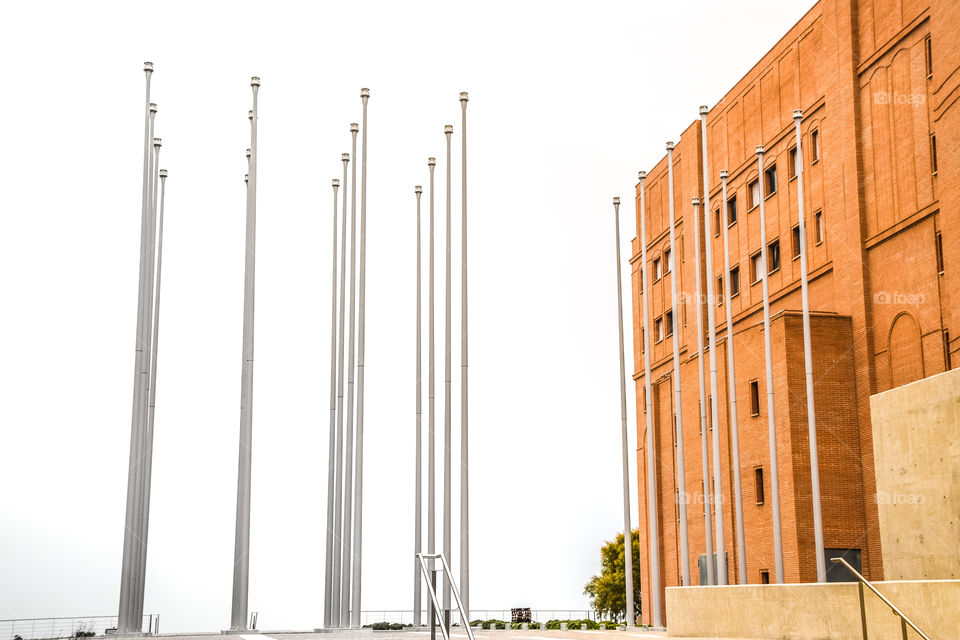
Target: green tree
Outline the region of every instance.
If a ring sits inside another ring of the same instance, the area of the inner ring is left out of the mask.
[[[584,588],[584,594],[589,596],[592,607],[599,617],[609,617],[614,620],[621,621],[625,619],[626,611],[625,563],[624,536],[621,532],[614,541],[607,541],[601,549],[601,574],[590,579]],[[632,531],[632,540],[633,595],[635,612],[639,617],[641,602],[640,584],[639,537],[638,531]]]

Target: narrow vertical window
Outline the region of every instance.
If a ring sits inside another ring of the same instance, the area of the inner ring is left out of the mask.
[[[797,174],[797,152],[796,147],[792,147],[788,152],[788,179],[792,180]]]
[[[776,165],[774,164],[764,170],[765,186],[766,191],[764,197],[768,197],[777,191],[777,176]]]
[[[801,250],[801,239],[799,225],[792,227],[792,258],[797,260],[800,256]]]
[[[653,262],[653,272],[654,282],[658,281],[662,276],[662,264],[660,258],[656,258]]]
[[[755,284],[760,281],[762,274],[762,255],[758,250],[758,252],[750,256],[750,280],[751,284]]]
[[[663,254],[664,268],[664,273],[669,273],[673,271],[672,253],[670,249],[666,249]]]
[[[748,184],[748,208],[751,209],[759,205],[761,197],[759,180],[754,180]]]
[[[714,231],[715,229],[714,235],[718,237],[720,235],[721,223],[720,209],[719,207],[714,210]]]
[[[657,318],[654,323],[655,327],[655,338],[656,342],[660,342],[664,338],[663,331],[663,322],[662,318]]]
[[[739,294],[740,290],[740,271],[739,266],[735,266],[730,269],[729,278],[730,276],[730,296],[733,297]]]
[[[767,249],[768,265],[768,275],[780,269],[780,249],[779,240],[776,240],[769,244]]]
[[[935,242],[936,258],[937,270],[939,274],[943,274],[944,270],[943,245],[942,235],[939,230],[935,235]]]
[[[734,224],[737,220],[737,201],[736,196],[732,196],[727,202],[727,224],[730,225]]]
[[[924,40],[925,64],[926,75],[928,79],[932,78],[933,73],[932,44],[930,35],[927,35]]]
[[[716,278],[717,285],[716,290],[716,305],[722,307],[725,295],[724,290],[723,276],[721,275]]]
[[[664,322],[666,326],[666,336],[671,336],[674,332],[674,322],[673,315],[672,311],[667,311],[664,317]]]
[[[819,162],[820,156],[820,147],[819,130],[815,128],[811,133],[811,163]]]
[[[754,468],[755,492],[756,505],[761,505],[765,503],[764,488],[764,474],[762,465]]]
[[[824,230],[822,216],[822,210],[815,212],[815,234],[816,244],[822,243],[824,239]]]
[[[930,146],[931,166],[931,170],[933,175],[937,175],[938,171],[937,152],[936,134],[931,132],[930,137]]]
[[[757,380],[749,381],[750,408],[751,408],[751,416],[758,416],[760,412],[759,386]]]

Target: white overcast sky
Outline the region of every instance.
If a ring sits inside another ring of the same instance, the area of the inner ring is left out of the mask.
[[[442,244],[444,124],[460,125],[459,91],[470,91],[470,396],[473,607],[588,608],[582,585],[599,569],[599,547],[622,527],[615,267],[611,196],[623,196],[622,247],[626,261],[635,231],[632,197],[637,169],[649,168],[698,113],[699,104],[714,104],[809,8],[813,1],[676,2],[357,2],[353,3],[17,2],[5,5],[0,23],[0,123],[0,618],[115,614],[117,610],[129,442],[141,196],[143,60],[155,63],[152,94],[168,179],[152,507],[145,611],[161,613],[163,630],[218,630],[229,625],[238,444],[245,174],[251,75],[261,75],[254,438],[250,610],[260,612],[261,628],[311,628],[321,624],[329,384],[331,178],[341,175],[340,153],[349,150],[348,123],[360,118],[359,88],[369,87],[367,371],[363,609],[409,609],[412,583],[415,288],[415,184],[427,184],[426,157],[438,156],[438,426],[442,424]],[[634,391],[628,386],[631,449],[635,448]],[[455,181],[453,238],[459,239],[459,184]],[[458,340],[454,337],[454,389],[459,390]],[[459,286],[454,287],[453,327],[459,327]],[[625,268],[625,314],[629,323],[630,291]]]

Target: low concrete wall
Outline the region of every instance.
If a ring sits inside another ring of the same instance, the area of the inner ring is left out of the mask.
[[[725,637],[797,640],[862,640],[857,583],[800,584],[686,587],[666,588],[667,629],[669,637]],[[935,640],[958,637],[960,626],[960,580],[895,581],[874,583],[877,589],[906,614],[922,631]],[[865,589],[867,627],[870,640],[901,640],[900,619],[873,593]],[[908,638],[919,638],[916,633],[909,629]]]
[[[960,369],[953,369],[870,397],[878,510],[883,558],[884,576],[887,580],[960,579]]]

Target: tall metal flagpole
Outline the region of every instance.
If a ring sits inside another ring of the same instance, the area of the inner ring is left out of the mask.
[[[435,228],[435,169],[436,161],[434,157],[428,157],[429,177],[429,247],[428,288],[428,464],[427,487],[427,543],[428,553],[435,553],[436,515],[436,445],[435,422],[435,252],[434,232]],[[428,603],[428,617],[431,627],[431,638],[435,638],[436,614],[432,598]],[[434,591],[436,586],[436,574],[431,571],[431,584]],[[429,563],[431,570],[435,567],[432,558]]]
[[[632,546],[632,531],[630,509],[628,437],[627,424],[625,360],[624,348],[623,305],[620,242],[620,221],[619,216],[620,198],[616,196],[613,200],[615,215],[615,229],[618,307],[621,414],[623,500],[625,578],[626,624],[628,628],[634,628],[635,622]]]
[[[717,584],[725,586],[728,582],[728,570],[725,546],[725,533],[723,523],[723,498],[721,476],[719,446],[719,402],[716,343],[716,311],[713,269],[713,237],[710,213],[710,206],[706,116],[709,111],[708,107],[700,106],[702,144],[704,201],[703,211],[706,241],[705,246],[707,270],[707,288],[708,328],[711,400],[710,407],[713,429],[714,451],[714,497],[715,505],[717,569]],[[725,207],[725,199],[720,206]]]
[[[342,553],[343,497],[343,466],[344,428],[343,400],[345,383],[344,370],[346,291],[347,221],[347,194],[349,154],[344,152],[341,157],[343,165],[343,176],[342,183],[344,191],[341,208],[341,231],[338,334],[337,368],[337,432],[335,473],[334,531],[335,545],[333,551],[332,600],[331,626],[336,628],[342,625],[341,615],[342,583],[341,571]]]
[[[368,135],[367,108],[370,90],[364,87],[361,91],[362,107],[362,127],[361,200],[360,246],[358,320],[357,400],[355,464],[355,493],[353,539],[353,559],[352,627],[360,629],[361,615],[362,545],[362,527],[364,416],[364,392],[365,312],[366,244],[367,139]]]
[[[244,312],[243,335],[243,363],[245,371],[242,375],[242,403],[239,454],[232,611],[231,616],[231,630],[247,629],[249,581],[250,502],[251,495],[253,362],[254,358],[254,320],[257,160],[258,95],[260,83],[259,77],[251,77],[253,108],[250,114],[251,129],[250,160],[247,195]]]
[[[332,179],[333,199],[332,264],[331,275],[331,315],[330,386],[330,417],[328,443],[327,517],[325,559],[325,596],[323,624],[325,628],[330,628],[332,595],[332,564],[334,537],[333,532],[335,491],[336,435],[336,385],[337,299],[337,227],[339,179]]]
[[[724,287],[727,333],[727,359],[728,363],[727,382],[730,410],[730,447],[732,452],[735,504],[735,517],[739,584],[747,584],[746,557],[743,523],[743,508],[740,466],[739,437],[736,390],[734,347],[734,328],[732,316],[732,285],[730,281],[729,246],[729,224],[723,224],[724,270]],[[727,170],[720,170],[722,184],[721,203],[726,218],[727,200],[727,184],[728,174]],[[714,433],[714,462],[715,470],[720,468],[719,435],[715,428]],[[717,529],[722,531],[722,514],[718,504],[716,520],[721,524]],[[720,477],[715,474],[715,484],[719,485]]]
[[[451,496],[452,490],[451,457],[452,418],[451,407],[452,394],[451,323],[451,142],[453,130],[452,125],[446,125],[444,129],[446,140],[446,226],[445,299],[444,410],[444,450],[443,454],[444,472],[443,497],[443,552],[448,564],[452,564],[451,545]],[[450,607],[450,597],[451,593],[449,580],[444,580],[442,603],[444,624],[449,631],[451,614]]]
[[[675,412],[677,487],[680,507],[679,511],[680,529],[682,586],[690,586],[690,575],[687,520],[687,496],[685,484],[685,473],[683,441],[682,402],[679,350],[679,299],[677,287],[676,251],[677,247],[675,240],[675,219],[673,169],[673,160],[674,142],[667,142],[666,147],[668,154],[668,172],[670,256],[667,267],[671,275],[671,307],[672,311],[671,326],[673,350],[673,376]]]
[[[701,434],[702,473],[703,495],[703,508],[705,531],[705,558],[707,573],[707,585],[716,585],[716,577],[713,559],[713,546],[710,507],[711,503],[708,443],[709,438],[706,415],[707,404],[704,365],[703,327],[702,308],[703,299],[700,267],[699,198],[694,197],[692,201],[694,212],[693,218],[695,261],[696,306],[699,388],[699,410]],[[711,242],[708,235],[707,243]]]
[[[146,522],[149,503],[146,494],[148,487],[147,477],[149,448],[148,439],[149,421],[150,371],[152,351],[148,350],[144,357],[141,374],[143,389],[141,400],[140,417],[142,426],[141,441],[141,454],[138,471],[140,477],[138,482],[139,492],[137,519],[135,523],[136,531],[134,546],[136,552],[135,579],[132,598],[132,619],[142,621],[146,553]],[[145,334],[148,340],[152,340],[153,328],[153,303],[155,284],[157,203],[159,180],[158,165],[161,142],[160,138],[153,138],[153,157],[151,165],[151,177],[149,214],[151,235],[146,257],[148,262],[145,317]]]
[[[759,206],[760,221],[763,307],[763,326],[765,350],[768,432],[771,472],[772,513],[774,532],[775,560],[776,583],[780,584],[784,582],[779,490],[778,475],[778,460],[774,400],[771,337],[769,302],[768,269],[768,254],[766,236],[763,185],[762,181],[764,173],[763,160],[764,146],[759,144],[756,148],[758,173],[758,178],[761,182],[761,190]]]
[[[459,587],[462,605],[467,617],[461,624],[469,623],[469,491],[468,438],[468,336],[467,271],[467,159],[466,110],[469,97],[467,92],[460,92],[460,101],[462,109],[461,144],[461,233],[462,237],[461,256],[461,422],[460,445],[461,450],[460,473],[460,583]]]
[[[818,459],[813,372],[808,284],[807,241],[805,222],[803,182],[803,158],[801,140],[801,130],[802,110],[798,109],[793,112],[796,142],[796,169],[798,198],[802,311],[807,410],[810,456],[810,462],[817,573],[818,582],[826,582],[826,568],[825,564]]]
[[[352,167],[351,180],[350,298],[349,321],[349,335],[347,387],[347,401],[345,443],[344,505],[342,542],[341,585],[341,624],[346,627],[350,625],[352,561],[352,503],[353,491],[354,421],[354,382],[355,368],[356,313],[356,160],[357,134],[359,130],[359,124],[351,123],[350,128],[352,140],[352,156],[355,160]]]
[[[652,353],[650,347],[648,293],[649,289],[648,266],[646,254],[645,205],[645,184],[646,172],[640,171],[638,175],[640,186],[640,231],[643,329],[644,391],[646,422],[646,449],[649,549],[651,580],[650,604],[652,613],[651,620],[654,627],[662,627],[660,574],[659,561],[659,549],[656,478],[655,467],[653,406],[651,374],[651,359]]]
[[[416,276],[417,280],[416,333],[416,356],[415,379],[416,392],[415,411],[415,513],[414,540],[415,552],[414,556],[413,627],[421,627],[421,598],[422,590],[420,582],[419,564],[416,554],[423,552],[422,545],[422,390],[422,334],[421,311],[422,304],[421,293],[421,203],[422,186],[418,185],[415,187],[416,203],[416,229],[417,247]]]
[[[142,446],[140,412],[143,387],[141,372],[147,338],[144,334],[144,317],[146,286],[146,251],[148,243],[152,241],[149,211],[149,191],[151,179],[151,165],[152,155],[150,151],[154,105],[150,103],[150,90],[153,67],[152,62],[144,62],[145,81],[144,132],[142,189],[139,273],[135,344],[135,366],[128,473],[119,603],[118,608],[118,631],[125,633],[140,632],[142,621],[131,616],[131,602],[135,581],[135,556],[134,552],[136,515],[139,509],[139,465]]]

